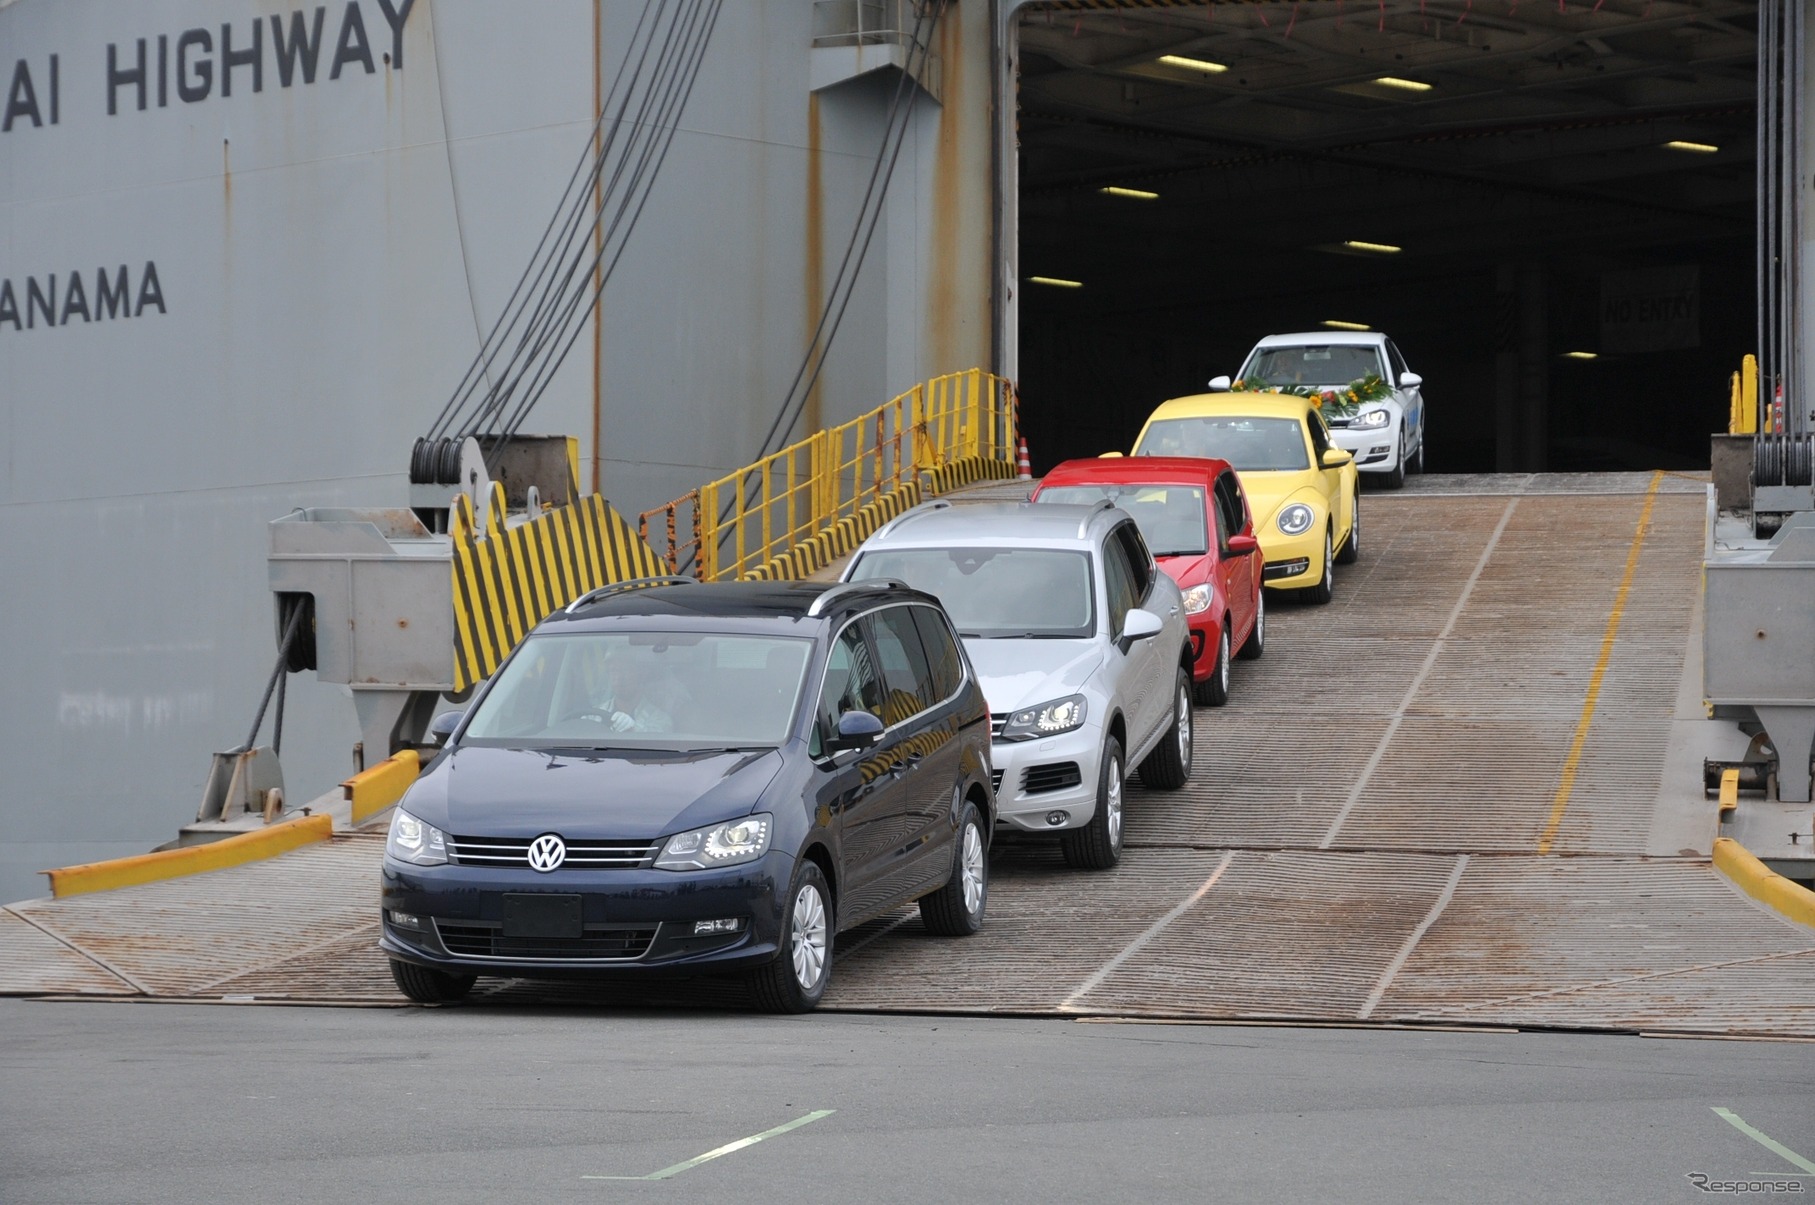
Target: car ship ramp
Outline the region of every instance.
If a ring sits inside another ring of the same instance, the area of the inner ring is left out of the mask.
[[[1751,900],[1711,864],[1718,805],[1703,796],[1701,758],[1740,756],[1746,738],[1705,716],[1700,687],[1700,571],[1707,479],[1659,473],[1414,478],[1402,492],[1364,494],[1360,563],[1338,571],[1335,602],[1314,608],[1271,597],[1266,656],[1237,663],[1229,706],[1198,710],[1194,777],[1179,793],[1129,789],[1127,854],[1112,873],[1069,871],[1051,845],[1005,838],[997,848],[985,931],[968,941],[930,937],[912,909],[841,936],[828,1009],[1180,1020],[1453,1025],[1815,1037],[1815,930]],[[403,1005],[375,943],[381,832],[361,829],[250,865],[104,892],[16,903],[0,911],[0,993],[119,999]],[[469,1007],[554,1000],[603,1006],[741,1006],[734,986],[699,980],[643,989],[481,979]],[[996,483],[978,493],[1013,497],[1026,483]]]

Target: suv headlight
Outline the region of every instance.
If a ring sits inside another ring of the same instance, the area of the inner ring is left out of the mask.
[[[756,814],[750,816],[712,826],[675,834],[669,837],[654,864],[656,868],[675,870],[705,869],[753,861],[768,851],[774,822],[771,814]]]
[[[1390,412],[1384,409],[1376,409],[1361,413],[1352,419],[1349,424],[1350,430],[1368,430],[1379,429],[1387,427],[1391,420]]]
[[[1310,507],[1301,503],[1294,503],[1282,509],[1277,518],[1277,525],[1282,533],[1293,536],[1301,534],[1310,528],[1314,520],[1314,513]]]
[[[386,853],[392,858],[411,864],[425,866],[445,865],[448,861],[446,836],[437,828],[400,809],[395,811],[386,841]]]
[[[1189,614],[1195,614],[1200,613],[1208,609],[1212,601],[1212,593],[1211,586],[1207,583],[1191,587],[1183,591],[1182,595],[1185,611]]]
[[[1083,725],[1086,714],[1086,703],[1083,695],[1073,695],[1012,713],[1005,723],[1001,736],[1003,740],[1023,740],[1052,736],[1072,731]]]

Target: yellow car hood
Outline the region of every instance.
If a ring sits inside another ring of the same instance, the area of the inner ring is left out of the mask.
[[[1327,512],[1328,500],[1322,488],[1318,472],[1306,469],[1287,471],[1239,471],[1239,477],[1249,502],[1253,517],[1255,534],[1263,541],[1278,534],[1274,521],[1279,510],[1303,490],[1314,496],[1297,499]]]

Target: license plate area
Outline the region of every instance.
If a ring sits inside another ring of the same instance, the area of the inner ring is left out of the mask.
[[[506,937],[559,938],[577,939],[583,936],[581,896],[577,894],[507,893],[502,896],[502,935]]]

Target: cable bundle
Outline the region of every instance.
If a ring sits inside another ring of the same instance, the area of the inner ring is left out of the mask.
[[[515,433],[546,389],[586,325],[629,240],[670,147],[722,6],[722,0],[646,1],[588,143],[533,254],[496,323],[425,438],[418,440],[411,459],[411,481],[453,483],[458,471],[458,443],[475,436],[493,446]]]

